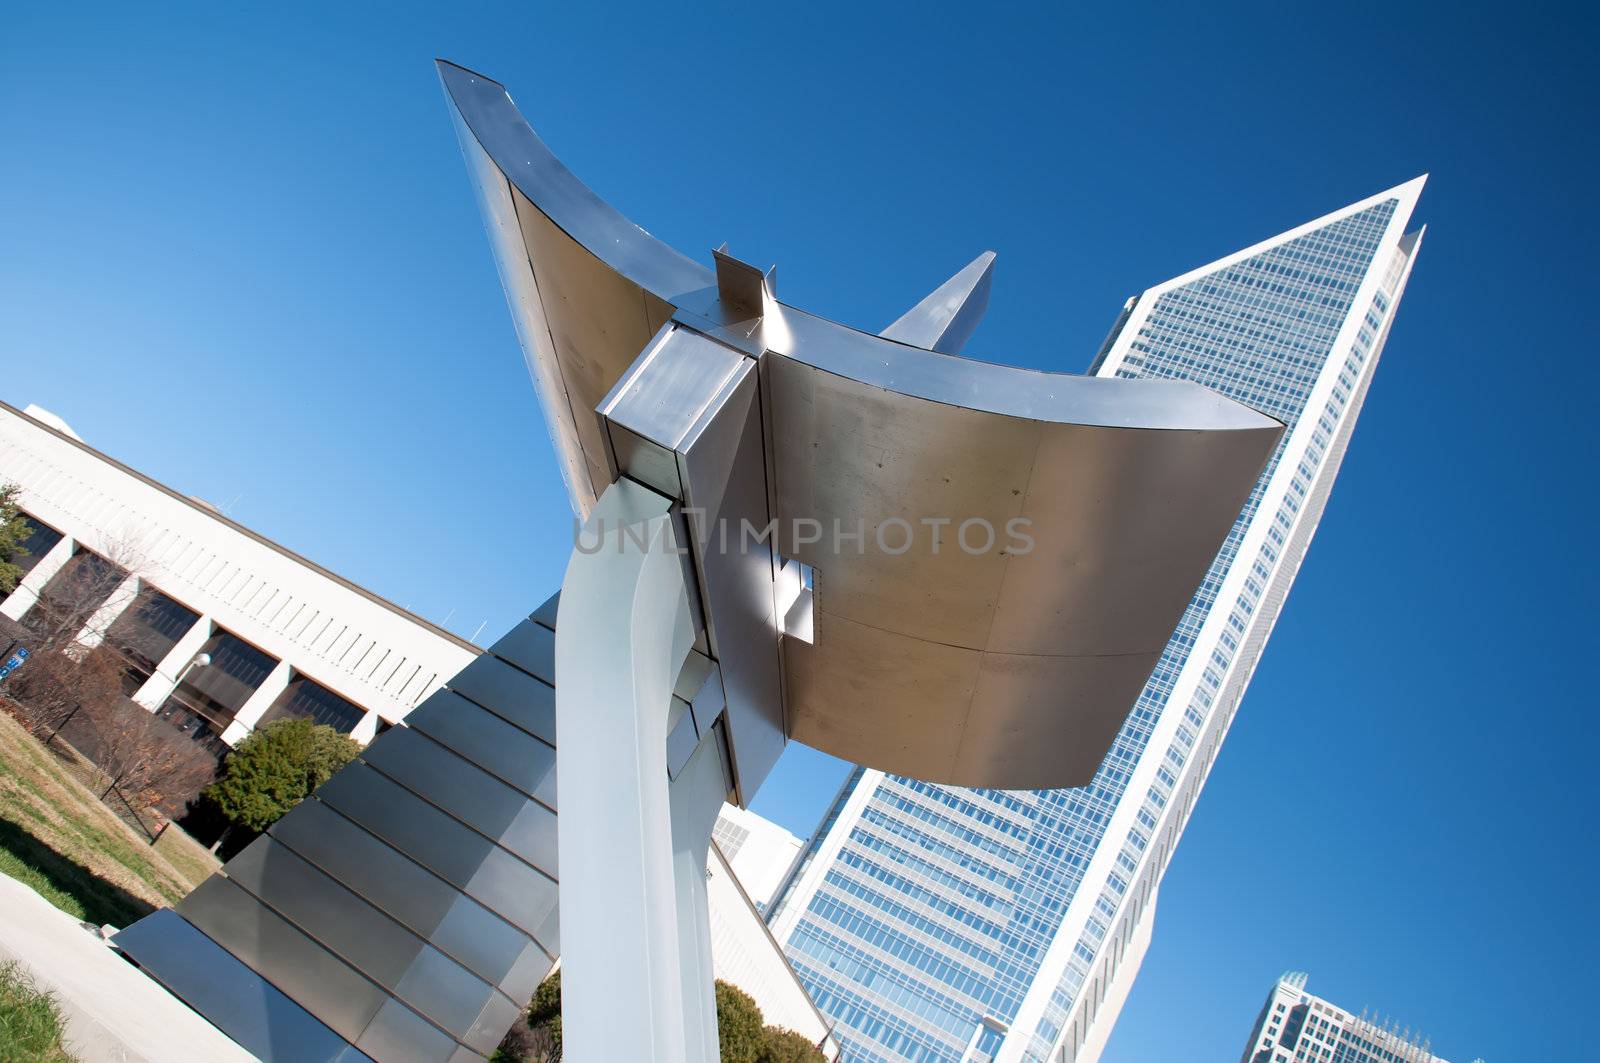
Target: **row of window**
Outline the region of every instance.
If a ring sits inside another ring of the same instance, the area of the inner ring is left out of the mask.
[[[169,678],[178,681],[156,712],[181,730],[219,754],[226,752],[220,736],[278,663],[277,659],[222,628],[216,628],[190,659],[178,664]],[[200,620],[200,614],[142,581],[132,601],[123,606],[103,632],[103,643],[122,659],[124,691],[131,699],[154,678],[161,663]],[[87,631],[118,589],[125,586],[130,574],[113,561],[77,545],[72,555],[39,590],[39,598],[23,615],[22,624],[53,642]],[[348,734],[366,714],[363,709],[303,675],[293,674],[286,689],[276,698],[256,726],[284,718],[305,717]],[[27,574],[65,537],[59,531],[24,513],[30,532],[17,563]]]

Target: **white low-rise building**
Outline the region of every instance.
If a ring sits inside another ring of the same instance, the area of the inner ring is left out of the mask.
[[[34,406],[22,411],[0,402],[0,481],[20,487],[19,505],[33,526],[23,580],[0,604],[0,614],[27,624],[31,613],[69,596],[81,612],[86,594],[100,600],[79,640],[110,642],[129,663],[128,695],[197,737],[233,745],[261,721],[283,715],[309,715],[365,741],[406,714],[481,652],[475,646],[228,519],[214,507],[164,486],[87,445],[59,418]]]

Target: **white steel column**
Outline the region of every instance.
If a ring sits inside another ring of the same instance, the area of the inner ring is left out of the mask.
[[[729,790],[720,743],[715,732],[705,736],[670,787],[673,845],[673,869],[676,891],[680,980],[683,988],[686,1058],[691,1061],[716,1061],[720,1053],[715,1007],[713,959],[710,934],[707,884],[707,863],[713,827]]]
[[[176,687],[186,669],[210,637],[213,627],[212,617],[203,614],[178,640],[158,664],[151,676],[133,696],[132,700],[152,712],[160,708]]]
[[[251,731],[281,693],[286,690],[292,677],[292,667],[285,661],[279,661],[237,712],[233,720],[221,735],[222,741],[231,747]]]
[[[596,505],[569,562],[561,594],[555,644],[562,962],[564,1055],[575,1063],[627,1060],[639,1063],[703,1063],[716,1057],[688,1056],[674,846],[666,760],[667,723],[674,683],[695,637],[682,559],[677,553],[668,499],[626,479],[610,485]]]
[[[43,588],[49,581],[71,558],[76,541],[64,535],[37,563],[0,606],[0,616],[19,621],[38,599]]]

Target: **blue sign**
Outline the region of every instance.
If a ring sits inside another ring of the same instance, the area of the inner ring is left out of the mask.
[[[5,679],[10,673],[23,664],[30,655],[30,651],[24,647],[19,647],[0,667],[0,680]]]

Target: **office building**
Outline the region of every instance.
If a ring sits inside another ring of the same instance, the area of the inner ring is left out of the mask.
[[[1304,972],[1285,973],[1272,989],[1258,1017],[1240,1063],[1449,1063],[1431,1052],[1431,1042],[1420,1034],[1389,1020],[1370,1017],[1365,1009],[1359,1016],[1305,990],[1308,978]]]
[[[1033,792],[945,787],[865,769],[851,775],[776,902],[770,924],[818,1005],[832,1018],[848,1059],[862,1063],[908,1060],[1092,1061],[1101,1053],[1150,940],[1160,882],[1320,519],[1408,277],[1422,234],[1407,227],[1424,179],[1419,178],[1152,288],[1126,304],[1091,368],[1098,377],[1157,377],[1198,382],[1285,422],[1288,428],[1090,786]]]

